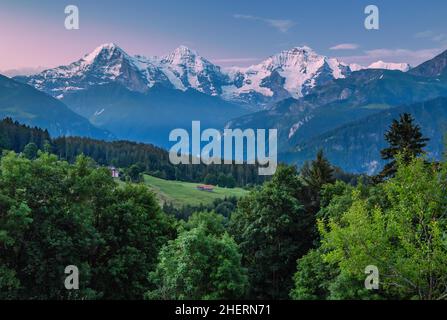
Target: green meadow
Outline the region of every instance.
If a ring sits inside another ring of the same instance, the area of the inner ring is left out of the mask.
[[[192,183],[176,181],[171,181],[165,180],[151,176],[145,174],[144,179],[145,184],[149,186],[156,194],[161,203],[171,203],[175,206],[179,207],[183,205],[188,205],[197,206],[201,204],[207,205],[211,203],[216,199],[234,196],[239,198],[245,195],[249,192],[240,188],[229,189],[225,188],[215,187],[213,191],[209,192],[197,190],[197,186],[201,183]]]

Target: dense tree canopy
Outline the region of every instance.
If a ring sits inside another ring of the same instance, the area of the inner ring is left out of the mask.
[[[159,207],[153,194],[146,187],[126,185],[123,189],[113,181],[108,170],[96,167],[90,159],[80,156],[74,165],[58,160],[56,156],[41,153],[36,160],[30,160],[14,153],[9,153],[0,160],[0,245],[2,253],[0,257],[0,284],[2,296],[10,298],[18,297],[30,299],[107,298],[135,299],[142,298],[149,285],[147,275],[154,267],[156,256],[162,245],[176,234],[172,223]],[[78,266],[80,273],[80,290],[73,293],[64,288],[65,268],[68,264]]]
[[[324,186],[335,182],[334,169],[329,162],[324,156],[323,151],[320,150],[317,154],[316,159],[306,163],[300,171],[300,175],[305,186],[301,195],[301,200],[305,207],[306,211],[312,215],[316,215],[320,209],[321,192]]]
[[[306,253],[312,243],[312,225],[315,219],[306,212],[299,199],[303,187],[295,168],[291,167],[280,166],[271,181],[266,183],[263,187],[240,200],[237,211],[233,215],[231,221],[232,233],[239,244],[244,258],[244,264],[249,270],[251,298],[276,299],[286,299],[292,284],[292,276],[296,266],[295,262],[297,258]]]
[[[447,249],[445,236],[447,232],[447,221],[445,210],[447,202],[446,193],[446,181],[447,166],[443,164],[442,169],[426,164],[423,159],[415,159],[408,164],[398,156],[396,176],[388,181],[379,185],[370,187],[360,186],[355,189],[348,187],[340,193],[334,194],[319,223],[322,240],[320,248],[308,254],[298,262],[298,270],[295,276],[295,289],[291,292],[292,297],[299,299],[311,297],[341,299],[351,298],[362,299],[387,298],[398,299],[447,299]],[[376,266],[380,273],[380,291],[366,291],[363,284],[365,278],[365,268],[371,265]],[[320,286],[316,285],[315,279],[319,279]]]
[[[159,262],[155,271],[150,276],[157,289],[148,292],[147,297],[151,299],[235,299],[244,297],[248,282],[245,269],[241,267],[241,255],[235,242],[224,229],[224,218],[214,213],[195,213],[189,220],[179,234],[178,238],[172,241],[162,249],[159,255]]]

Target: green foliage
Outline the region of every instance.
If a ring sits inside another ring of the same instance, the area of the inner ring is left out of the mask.
[[[322,186],[326,184],[335,182],[334,175],[334,170],[328,160],[325,158],[322,149],[317,154],[316,159],[307,164],[302,168],[301,173],[302,178],[307,186],[309,186],[309,188],[317,193],[321,190]]]
[[[37,157],[38,149],[37,145],[34,143],[30,143],[26,145],[23,151],[23,155],[28,159],[32,160],[36,158]]]
[[[98,220],[98,229],[101,233],[103,239],[107,245],[99,248],[97,254],[100,259],[104,259],[105,263],[99,266],[96,271],[98,287],[107,299],[141,299],[150,285],[146,276],[155,268],[156,257],[161,247],[171,238],[175,235],[171,222],[160,210],[152,193],[143,186],[127,186],[115,190],[114,199]]]
[[[380,276],[381,296],[404,299],[437,299],[446,298],[447,272],[446,222],[445,213],[446,167],[440,172],[425,164],[423,160],[418,159],[407,165],[399,158],[397,176],[381,186],[387,201],[372,207],[368,201],[362,197],[360,190],[354,190],[352,206],[337,220],[331,218],[327,229],[321,224],[323,256],[325,261],[338,265],[342,277],[357,280],[360,286],[365,276],[363,272],[366,266],[375,265],[379,268]]]
[[[184,225],[185,230],[191,230],[197,228],[203,228],[207,233],[218,236],[223,234],[226,230],[225,226],[227,220],[221,215],[217,214],[213,212],[197,212],[192,215]]]
[[[329,295],[329,287],[331,282],[335,277],[337,270],[325,262],[320,252],[316,250],[311,250],[302,258],[298,262],[298,266],[297,271],[294,276],[294,281],[295,287],[291,292],[290,297],[295,300],[325,300]]]
[[[156,288],[148,292],[146,296],[149,299],[205,299],[236,299],[244,296],[248,283],[246,272],[241,265],[241,255],[235,242],[224,230],[223,223],[223,217],[212,213],[199,213],[192,216],[179,234],[178,238],[172,241],[161,250],[156,270],[149,275]]]
[[[116,183],[106,167],[99,167],[94,160],[81,154],[91,155],[102,164],[121,166],[133,182],[139,182],[143,172],[157,172],[161,176],[191,180],[204,179],[227,187],[252,180],[249,167],[214,167],[210,168],[170,167],[165,152],[150,146],[119,142],[108,143],[76,138],[50,139],[46,132],[22,126],[9,120],[0,121],[0,147],[23,153],[5,152],[0,161],[0,299],[201,299],[369,299],[447,299],[447,197],[447,162],[430,164],[418,158],[425,142],[409,115],[403,115],[400,122],[395,121],[388,135],[391,147],[386,151],[396,170],[382,183],[371,185],[364,180],[335,171],[321,152],[298,173],[294,167],[280,166],[271,180],[247,193],[241,189],[224,189],[217,187],[212,194],[196,190],[197,183],[170,181],[144,176],[146,184]],[[81,275],[79,292],[64,289],[65,268],[69,265],[77,265]],[[380,273],[380,291],[369,291],[364,288],[365,266],[376,265]],[[152,189],[167,200],[167,195],[192,202],[183,207],[164,204],[164,214]],[[227,195],[244,196],[241,200]],[[51,155],[46,151],[55,151],[58,155]]]
[[[145,169],[144,165],[140,163],[139,163],[131,165],[127,170],[125,170],[126,177],[127,175],[131,181],[135,183],[144,181],[143,180],[143,173]]]
[[[216,175],[212,173],[208,173],[210,174],[207,174],[204,180],[204,183],[210,185],[218,185],[218,179]]]
[[[229,174],[227,175],[223,173],[220,173],[217,178],[217,185],[224,188],[235,188],[236,184],[236,182],[234,178]]]
[[[328,160],[324,156],[323,151],[320,150],[317,154],[316,160],[311,161],[311,163],[307,162],[305,164],[301,170],[301,177],[306,187],[303,194],[302,200],[306,207],[306,211],[307,211],[314,215],[320,210],[320,194],[324,185],[336,182],[335,181],[334,174],[334,170]]]
[[[180,207],[176,207],[170,203],[165,203],[163,207],[163,211],[175,217],[179,220],[187,220],[193,213],[198,212],[214,212],[224,217],[229,218],[236,209],[238,202],[239,197],[231,196],[230,197],[218,198],[214,200],[209,204],[206,205],[202,204],[198,206],[184,205]]]
[[[314,217],[306,213],[299,199],[302,188],[302,184],[294,167],[279,166],[271,181],[264,184],[260,189],[253,191],[247,196],[240,200],[237,211],[231,216],[231,229],[236,241],[240,245],[244,260],[244,265],[249,269],[250,285],[250,298],[275,299],[286,299],[292,286],[292,278],[295,268],[296,259],[305,254],[312,244]]]
[[[1,159],[0,170],[0,246],[2,250],[0,257],[0,277],[1,297],[9,299],[91,299],[95,298],[116,299],[141,299],[149,287],[147,275],[155,266],[155,259],[160,249],[167,241],[175,236],[172,221],[162,213],[153,194],[143,186],[131,186],[119,187],[110,176],[108,169],[98,167],[88,158],[80,156],[73,165],[58,160],[56,156],[43,153],[34,161],[10,152]],[[65,268],[68,264],[78,266],[80,273],[80,290],[72,292],[64,288]]]
[[[21,240],[26,233],[32,221],[30,217],[30,210],[23,202],[18,208],[16,202],[12,199],[4,195],[0,194],[0,246],[2,254],[0,256],[0,299],[11,299],[16,297],[18,289],[20,288],[20,283],[13,265],[18,258],[17,254],[21,246]]]
[[[226,188],[243,187],[250,184],[261,184],[266,178],[258,175],[258,165],[238,165],[234,164],[224,165],[181,165],[175,166],[169,162],[169,153],[164,149],[148,144],[137,143],[128,141],[115,141],[111,142],[78,137],[62,137],[51,139],[48,131],[37,128],[33,128],[14,122],[10,117],[0,121],[0,151],[4,149],[18,152],[22,152],[27,144],[34,143],[38,149],[48,153],[53,153],[58,155],[60,159],[73,163],[79,155],[86,155],[102,166],[114,166],[125,170],[131,181],[141,181],[141,173],[145,172],[162,179],[211,184],[212,185],[219,185]]]

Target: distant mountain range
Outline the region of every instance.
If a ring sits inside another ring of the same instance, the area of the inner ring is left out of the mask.
[[[219,68],[183,45],[167,56],[159,58],[148,58],[141,56],[130,56],[114,43],[102,45],[72,64],[46,70],[34,76],[16,78],[52,95],[62,99],[64,94],[87,89],[96,86],[113,83],[120,84],[129,90],[143,93],[148,91],[155,86],[163,86],[167,88],[181,90],[194,89],[200,92],[212,95],[218,95],[220,86],[218,83],[226,80]]]
[[[225,128],[278,128],[280,159],[299,164],[312,157],[319,144],[327,151],[329,159],[349,171],[375,173],[382,165],[377,152],[373,157],[362,143],[343,144],[340,137],[346,137],[346,127],[353,128],[352,133],[359,132],[363,123],[368,130],[371,117],[388,121],[388,115],[395,115],[394,111],[411,105],[415,108],[425,101],[447,96],[447,51],[415,68],[399,63],[376,62],[367,67],[347,64],[318,54],[309,47],[296,47],[272,56],[260,63],[249,67],[223,69],[183,45],[164,57],[132,56],[113,43],[100,46],[77,61],[65,66],[47,70],[32,76],[19,76],[14,79],[46,93],[59,102],[90,122],[85,128],[100,136],[111,132],[118,138],[152,143],[165,147],[169,146],[168,135],[173,128],[189,128],[192,120],[201,120],[203,127]],[[351,154],[353,147],[361,155],[351,162],[340,156],[339,149]],[[58,135],[78,133],[85,136],[82,130],[64,129],[60,126]],[[431,115],[424,117],[423,129],[429,131],[430,120]],[[438,156],[440,147],[437,143],[431,150],[434,156]],[[444,101],[440,101],[427,112],[438,110]],[[363,135],[353,135],[348,141],[364,139]],[[383,127],[377,126],[376,136],[382,135]],[[440,113],[438,120],[442,122],[444,114]],[[337,141],[332,146],[330,141]]]
[[[409,66],[405,64],[387,63],[380,61],[368,67],[346,64],[336,59],[320,55],[308,47],[296,47],[272,56],[258,64],[245,68],[236,67],[225,70],[185,46],[181,46],[166,56],[149,58],[139,55],[131,56],[114,43],[102,45],[72,64],[44,71],[36,75],[15,77],[20,81],[27,83],[59,99],[63,99],[66,94],[88,89],[95,86],[113,83],[120,84],[129,90],[144,93],[155,87],[162,87],[184,91],[190,89],[234,103],[247,105],[255,109],[267,107],[288,97],[299,98],[309,93],[312,88],[326,83],[333,79],[344,78],[356,70],[372,68],[408,70]]]
[[[99,47],[81,59],[69,65],[51,69],[30,77],[15,77],[14,79],[30,85],[53,96],[71,108],[75,112],[91,121],[94,125],[113,132],[118,138],[157,144],[165,147],[169,145],[169,132],[176,128],[190,128],[192,120],[200,120],[203,128],[210,127],[222,128],[225,123],[232,118],[240,116],[249,112],[248,108],[224,100],[219,97],[220,88],[215,83],[226,81],[219,68],[185,47],[178,48],[173,53],[161,58],[147,58],[140,56],[132,57],[114,44],[107,44]]]
[[[407,63],[393,63],[385,62],[381,60],[378,61],[373,63],[366,67],[363,66],[355,63],[349,65],[349,66],[352,72],[367,69],[377,69],[394,70],[398,70],[404,72],[405,72],[409,71],[412,67]]]
[[[27,76],[37,74],[49,68],[42,67],[38,66],[40,67],[30,67],[18,68],[14,69],[0,70],[0,74],[1,74],[8,77],[23,76]]]

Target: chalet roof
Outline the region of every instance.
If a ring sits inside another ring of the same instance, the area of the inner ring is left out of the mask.
[[[210,185],[198,185],[197,188],[208,189],[214,189],[214,186]]]

